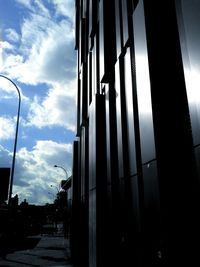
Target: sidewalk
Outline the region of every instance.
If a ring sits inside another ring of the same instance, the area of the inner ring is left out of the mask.
[[[35,247],[31,249],[19,250],[9,254],[7,254],[5,261],[0,257],[0,266],[3,267],[34,267],[48,267],[52,266],[57,267],[73,267],[70,262],[69,241],[62,236],[56,235],[46,235],[44,236],[40,236],[30,237],[30,241],[32,239],[39,241]]]

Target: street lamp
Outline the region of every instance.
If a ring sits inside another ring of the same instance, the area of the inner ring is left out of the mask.
[[[18,129],[19,123],[20,111],[21,101],[21,97],[19,89],[15,83],[9,78],[8,77],[1,74],[0,73],[0,77],[4,78],[11,82],[14,86],[16,89],[18,93],[19,100],[18,105],[17,118],[16,127],[15,138],[14,145],[13,156],[11,172],[10,182],[9,193],[8,203],[9,205],[11,204],[12,192],[13,183],[14,173],[15,164],[16,150],[17,145]]]
[[[50,187],[53,188],[55,187],[57,191],[57,195],[58,194],[60,190],[59,189],[57,186],[53,186],[51,183]]]
[[[65,168],[61,166],[57,165],[54,165],[54,167],[57,167],[63,169],[63,171],[64,171],[66,175],[66,180],[68,178],[68,174]]]
[[[69,177],[68,176],[68,174],[65,168],[61,166],[57,165],[54,165],[54,167],[56,167],[60,168],[65,172],[66,176],[66,181]],[[62,191],[66,189],[63,188],[65,184],[62,186],[61,187],[60,192],[62,189]]]

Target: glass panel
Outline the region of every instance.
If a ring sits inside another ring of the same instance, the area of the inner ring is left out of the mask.
[[[117,129],[118,153],[119,174],[119,178],[124,177],[124,171],[123,152],[123,145],[122,130],[122,126],[121,101],[121,96],[120,77],[120,61],[118,60],[115,65],[115,80],[116,98],[116,111],[117,125]]]
[[[86,178],[85,175],[86,157],[86,153],[85,151],[86,149],[85,144],[86,146],[85,140],[86,142],[85,131],[85,127],[82,127],[81,134],[81,198],[84,199],[85,199],[85,183],[86,185],[85,178]]]
[[[119,0],[115,0],[115,25],[116,29],[115,27],[116,35],[116,45],[117,55],[117,59],[120,56],[121,52],[121,33],[120,26],[121,28],[120,23],[121,25],[120,20],[120,4]]]
[[[96,103],[94,98],[94,100],[90,105],[89,118],[89,188],[90,190],[96,187]]]
[[[146,40],[144,18],[143,1],[140,1],[134,12],[133,17],[134,36],[135,44],[135,51],[136,73],[136,81],[138,102],[139,120],[140,133],[141,143],[142,163],[152,160],[155,156],[154,134],[153,127],[152,111],[151,98],[150,86],[149,71]]]
[[[131,177],[130,182],[130,188],[127,190],[130,190],[131,198],[131,204],[130,202],[132,215],[133,220],[132,222],[132,226],[136,232],[140,232],[141,230],[141,225],[140,210],[139,197],[138,180],[138,176],[133,176],[135,177]]]
[[[89,267],[96,267],[96,230],[96,190],[91,190],[89,193]]]
[[[123,1],[122,2],[122,28],[123,42],[123,46],[125,46],[127,42],[129,37],[128,28],[128,18],[127,5],[127,1],[125,0]]]
[[[96,94],[97,90],[97,58],[96,54],[97,55],[96,41],[96,37],[95,35],[94,42],[94,46],[92,52],[92,73],[93,71],[92,78],[92,97]]]
[[[110,105],[109,100],[110,102],[109,85],[107,84],[106,83],[104,87],[105,95],[105,100],[106,118],[106,148],[107,156],[106,154],[107,162],[107,181],[110,185],[111,181],[111,159],[112,161],[111,154],[111,141],[110,139],[111,133],[109,132],[113,130],[110,129]]]
[[[133,90],[132,79],[131,60],[131,55],[130,48],[128,48],[125,57],[125,88],[126,106],[127,118],[128,138],[129,160],[130,168],[130,175],[134,175],[137,173],[136,158],[135,138],[134,118],[133,105]]]
[[[87,74],[88,82],[87,80],[88,90],[88,103],[90,106],[90,104],[92,100],[92,73],[93,75],[92,68],[92,52],[89,52],[88,57],[88,70]],[[88,108],[89,110],[89,105]]]
[[[102,80],[105,72],[105,62],[104,45],[104,1],[102,1],[100,2],[99,15],[99,36],[100,34],[99,43],[99,61],[100,77],[100,81]]]
[[[143,165],[143,179],[144,185],[143,189],[144,199],[144,212],[145,230],[150,232],[148,233],[154,235],[154,236],[156,240],[156,235],[155,235],[159,230],[160,208],[160,201],[159,186],[157,174],[157,163],[156,161],[152,161],[151,163]]]
[[[185,79],[187,91],[190,112],[192,127],[194,142],[195,145],[200,144],[200,82],[200,0],[180,0],[176,1],[176,5],[178,17],[178,23],[181,43],[181,47],[183,59],[184,67]]]

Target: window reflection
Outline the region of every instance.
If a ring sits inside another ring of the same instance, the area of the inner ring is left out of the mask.
[[[145,48],[143,51],[137,51],[136,49],[136,57],[135,55],[136,63],[136,76],[137,88],[139,88],[138,92],[138,96],[139,112],[141,116],[146,116],[150,114],[151,115],[152,110],[151,103],[150,86],[149,75],[148,62]],[[139,47],[142,48],[142,47],[143,46]]]
[[[192,128],[194,140],[194,144],[196,145],[200,143],[200,138],[199,134],[200,126],[200,50],[200,0],[180,0],[176,2],[178,22],[179,31],[181,43],[181,48],[184,67],[185,80],[187,91],[188,101],[189,105]]]
[[[125,86],[126,106],[127,120],[128,140],[128,144],[130,163],[129,161],[130,167],[130,175],[134,175],[137,173],[136,162],[135,138],[134,118],[133,107],[133,100],[132,81],[131,61],[131,53],[130,48],[127,48],[127,52],[125,56]]]
[[[145,29],[144,14],[143,1],[139,1],[139,2],[133,14],[134,41],[135,47],[136,78],[137,96],[138,101],[139,121],[141,143],[142,157],[142,162],[144,163],[153,159],[155,156],[154,134],[153,129],[152,108],[150,83],[149,70],[148,57],[147,52],[146,33]]]
[[[145,31],[144,18],[143,7],[143,3],[141,0],[137,7],[133,16],[133,23],[135,39],[135,51],[136,73],[136,79],[138,91],[137,89],[138,98],[139,110],[140,115],[144,115],[151,114],[152,109],[151,106],[150,86],[149,73],[148,59],[147,52],[147,48]]]

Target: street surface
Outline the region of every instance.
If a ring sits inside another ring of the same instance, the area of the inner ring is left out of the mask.
[[[51,235],[40,235],[32,237],[28,237],[25,244],[18,247],[18,250],[14,251],[11,251],[7,254],[5,259],[0,258],[0,267],[34,267],[48,267],[52,266],[57,267],[74,267],[71,265],[70,258],[69,241],[61,235],[57,234],[53,234]]]

